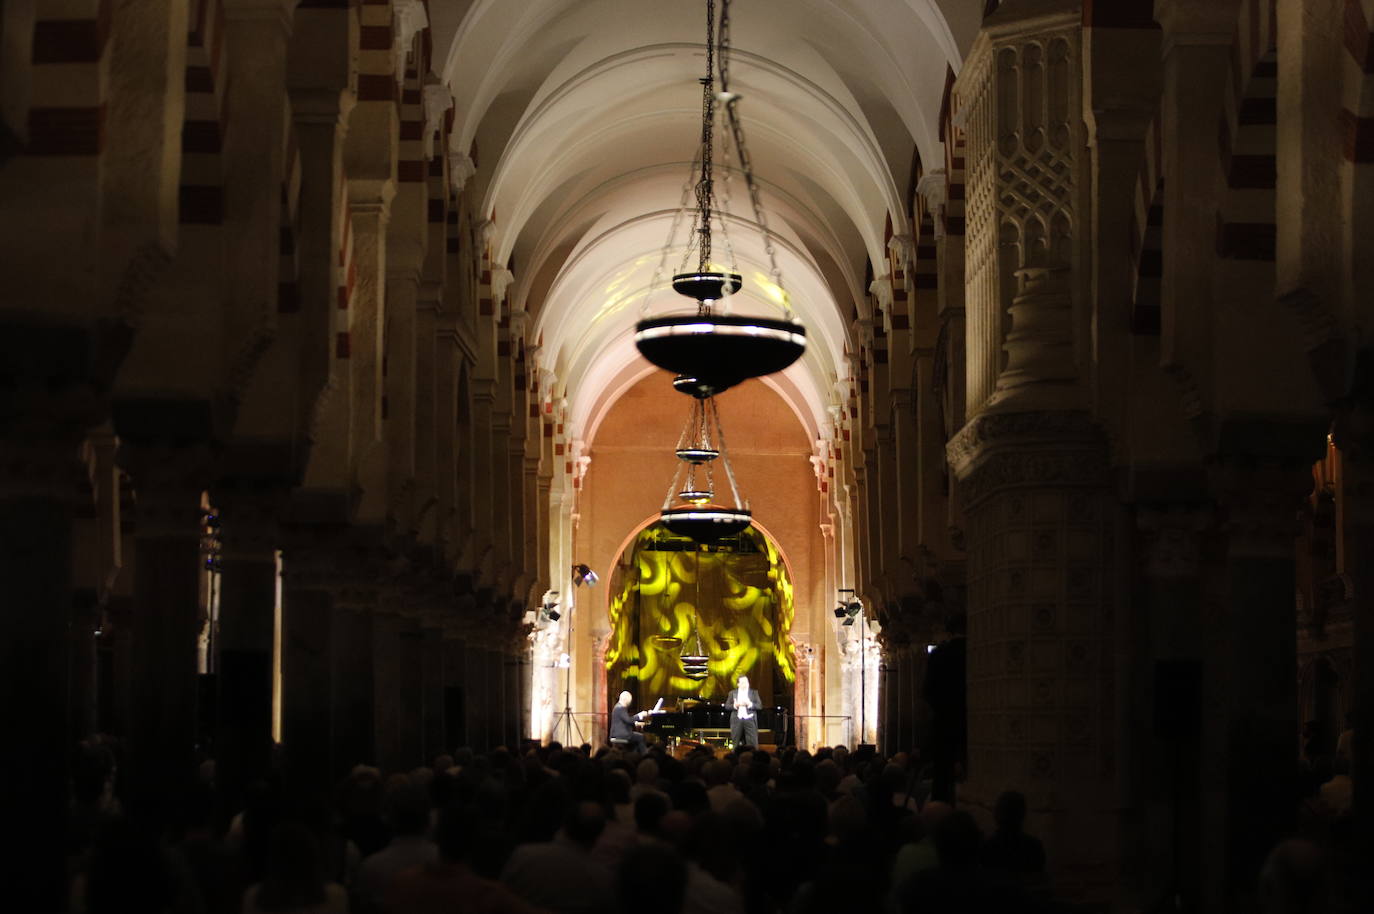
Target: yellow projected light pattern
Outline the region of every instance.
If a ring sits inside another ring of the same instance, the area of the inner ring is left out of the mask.
[[[611,692],[638,687],[639,699],[692,696],[717,701],[723,699],[738,675],[745,674],[761,691],[766,703],[776,703],[769,693],[776,674],[787,683],[795,682],[795,653],[789,636],[794,610],[792,585],[779,553],[768,538],[751,526],[738,537],[738,545],[712,546],[705,552],[656,524],[642,532],[623,557],[612,585],[616,587],[609,609],[611,639],[605,655]],[[682,652],[695,653],[694,621],[703,653],[709,657],[707,677],[701,681],[687,676],[680,660]]]

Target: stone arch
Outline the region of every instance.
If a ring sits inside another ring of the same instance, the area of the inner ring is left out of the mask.
[[[767,703],[795,708],[797,684],[795,646],[791,633],[795,605],[791,572],[780,544],[759,524],[715,547],[693,549],[688,541],[668,534],[655,515],[645,519],[623,543],[612,568],[607,569],[607,615],[611,630],[597,670],[606,672],[605,694],[629,688],[643,705],[658,697],[695,695],[719,702],[742,667],[748,671]],[[707,679],[697,683],[673,667],[679,652],[692,646],[687,639],[700,635],[703,653],[711,658]]]

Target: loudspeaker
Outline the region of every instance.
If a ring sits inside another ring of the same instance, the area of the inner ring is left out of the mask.
[[[1161,739],[1180,741],[1199,739],[1201,730],[1202,680],[1202,661],[1193,659],[1170,659],[1156,661],[1154,691],[1154,734]]]

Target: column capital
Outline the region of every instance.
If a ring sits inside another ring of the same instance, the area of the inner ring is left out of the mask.
[[[1203,539],[1206,530],[1214,524],[1214,513],[1208,505],[1169,505],[1165,506],[1140,506],[1136,512],[1136,524],[1144,539],[1143,564],[1147,575],[1159,579],[1184,579],[1198,577],[1202,568]]]

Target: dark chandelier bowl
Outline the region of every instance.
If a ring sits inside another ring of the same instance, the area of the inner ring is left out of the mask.
[[[752,514],[748,509],[723,507],[709,504],[701,505],[694,504],[664,509],[659,517],[671,533],[689,538],[698,543],[710,543],[738,534],[747,528],[752,521]]]
[[[672,277],[672,287],[680,294],[699,302],[712,302],[722,299],[728,294],[734,294],[742,288],[743,280],[740,273],[698,270],[693,272],[677,274]]]
[[[642,320],[636,325],[635,342],[642,355],[656,366],[692,379],[677,388],[697,397],[697,389],[708,388],[712,394],[719,393],[748,379],[781,371],[796,361],[806,349],[806,333],[803,325],[787,320],[749,316],[694,313],[663,316]]]

